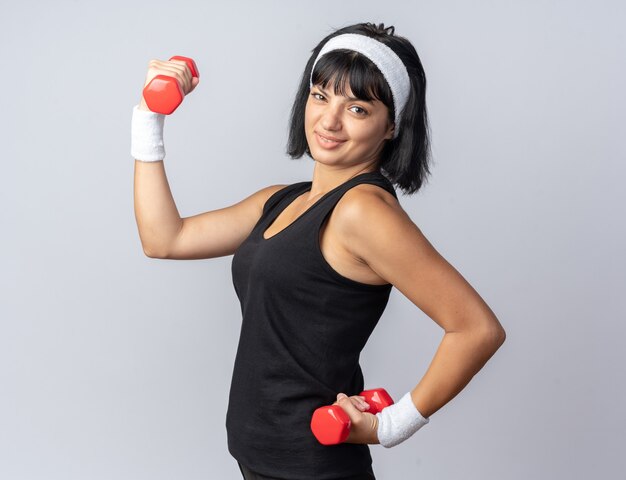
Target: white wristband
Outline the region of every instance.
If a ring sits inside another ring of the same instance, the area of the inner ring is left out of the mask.
[[[380,412],[375,415],[378,417],[378,423],[377,434],[380,444],[387,448],[393,447],[407,439],[429,422],[429,418],[423,417],[416,407],[411,398],[410,392],[407,392],[398,402],[386,407]]]
[[[163,131],[165,115],[150,111],[140,110],[136,104],[133,108],[131,126],[131,156],[136,160],[153,162],[163,160],[165,156],[165,152],[163,138]]]

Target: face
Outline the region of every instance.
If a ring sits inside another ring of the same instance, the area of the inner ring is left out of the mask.
[[[365,101],[354,98],[350,88],[346,88],[346,95],[335,95],[333,87],[329,82],[325,90],[319,84],[311,87],[305,110],[305,132],[311,155],[317,161],[325,164],[351,166],[359,164],[368,164],[377,161],[386,140],[393,138],[393,123],[388,121],[389,110],[380,100]]]

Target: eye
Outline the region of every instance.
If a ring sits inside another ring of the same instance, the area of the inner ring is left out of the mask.
[[[359,115],[367,115],[368,112],[364,109],[362,107],[358,106],[354,105],[356,106],[351,107],[351,109],[356,109],[355,113],[356,113]]]
[[[314,99],[321,100],[324,98],[323,95],[317,92],[312,92],[311,95]],[[321,98],[318,98],[319,97]]]

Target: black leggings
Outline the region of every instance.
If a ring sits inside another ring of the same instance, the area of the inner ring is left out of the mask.
[[[238,462],[239,467],[243,476],[244,480],[282,480],[274,477],[270,477],[262,475],[252,471],[247,467]],[[337,478],[336,480],[376,480],[373,471],[370,466],[370,470],[364,473],[350,476],[346,477]]]

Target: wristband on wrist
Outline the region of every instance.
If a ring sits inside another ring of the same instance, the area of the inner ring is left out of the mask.
[[[165,156],[165,152],[163,138],[163,131],[165,115],[150,111],[140,110],[136,104],[133,108],[131,126],[131,156],[137,160],[151,162],[163,160]]]
[[[380,412],[376,414],[378,421],[377,434],[380,444],[387,448],[393,447],[407,439],[429,422],[429,418],[423,417],[414,404],[409,391],[397,403],[387,406]]]

